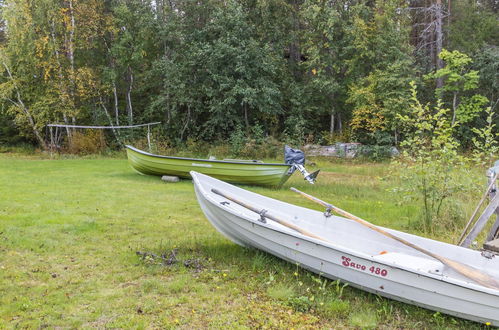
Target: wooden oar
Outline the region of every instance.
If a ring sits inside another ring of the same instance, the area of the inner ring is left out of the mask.
[[[404,239],[390,233],[358,217],[330,204],[310,195],[291,187],[291,190],[300,194],[310,200],[329,208],[339,214],[346,217],[383,235],[393,239],[422,253],[423,253],[437,260],[477,283],[486,287],[499,290],[499,282],[490,276],[479,271],[478,269],[444,257],[434,253],[414,244],[409,242]]]
[[[256,213],[261,215],[262,217],[267,218],[296,231],[304,235],[324,241],[331,242],[319,236],[305,230],[295,225],[270,214],[268,210],[262,209],[258,209],[258,208],[243,201],[239,200],[234,197],[228,195],[216,189],[211,189],[212,192],[225,198]]]
[[[488,187],[477,206],[464,229],[458,241],[458,245],[462,245],[465,236],[472,222],[489,193],[495,183],[499,173],[497,173],[493,178],[490,183]]]

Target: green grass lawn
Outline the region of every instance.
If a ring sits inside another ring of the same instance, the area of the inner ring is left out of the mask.
[[[369,328],[472,328],[480,325],[383,298],[322,278],[264,253],[236,246],[214,230],[205,218],[197,203],[191,181],[166,184],[156,177],[138,175],[129,168],[126,159],[109,158],[87,159],[48,159],[38,156],[0,154],[0,328],[105,328],[243,328],[254,327],[287,329],[348,327]],[[410,231],[407,222],[416,215],[416,205],[397,205],[395,195],[387,190],[397,184],[391,179],[383,179],[391,173],[387,164],[356,164],[318,160],[319,167],[323,169],[316,186],[308,186],[297,174],[280,190],[252,187],[247,188],[258,193],[316,209],[315,205],[288,190],[294,186],[380,225]],[[158,256],[138,257],[137,251],[169,256],[175,249],[177,262],[166,266]],[[453,232],[438,239],[451,241],[456,237]]]

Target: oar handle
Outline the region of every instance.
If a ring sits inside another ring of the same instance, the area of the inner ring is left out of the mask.
[[[291,187],[290,190],[292,190],[292,191],[300,194],[304,197],[323,206],[327,208],[333,209],[333,205],[330,204],[315,197],[301,191],[293,187]]]
[[[440,260],[440,256],[436,255],[431,252],[417,246],[378,227],[354,215],[331,204],[321,200],[315,197],[310,195],[295,188],[291,188],[291,190],[300,194],[310,200],[329,208],[335,212],[367,227],[383,235],[391,238],[415,249],[421,252]]]
[[[264,217],[274,221],[282,225],[298,232],[304,235],[327,242],[331,242],[330,241],[303,229],[289,222],[279,218],[269,213],[268,210],[254,206],[245,201],[240,200],[221,191],[214,188],[210,190],[216,194],[225,198],[231,201],[260,215],[264,214]]]

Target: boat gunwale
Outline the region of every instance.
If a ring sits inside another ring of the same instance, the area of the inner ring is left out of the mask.
[[[231,164],[244,165],[267,166],[285,166],[289,168],[293,166],[292,164],[278,163],[254,163],[250,161],[240,162],[220,160],[214,160],[195,158],[183,157],[171,156],[167,156],[154,154],[141,150],[129,145],[125,145],[126,148],[136,152],[142,155],[151,156],[157,158],[168,159],[183,160],[203,162],[216,163]]]
[[[374,258],[375,256],[351,249],[343,245],[339,245],[332,242],[326,242],[312,237],[308,237],[298,232],[294,235],[305,241],[328,248],[332,248],[359,258],[384,265],[421,276],[444,282],[448,284],[496,296],[499,296],[499,290],[486,287],[473,282],[459,279],[452,277],[424,272],[418,269],[408,268],[402,265],[386,260],[379,260]],[[267,223],[264,223],[254,219],[250,218],[245,214],[234,210],[230,208],[221,208],[213,198],[202,186],[199,182],[197,175],[202,173],[191,171],[190,173],[196,185],[207,201],[219,209],[225,210],[233,215],[251,223],[281,234],[288,235],[292,234],[279,228],[275,228]],[[262,195],[261,196],[271,199],[273,198]],[[343,280],[348,282],[347,278]],[[343,219],[350,221],[348,218]],[[276,200],[282,203],[283,201]],[[397,232],[399,231],[388,229]],[[430,240],[429,238],[421,237]],[[427,259],[432,261],[432,258]],[[385,229],[389,228],[379,227]],[[307,208],[303,209],[312,210]],[[295,206],[297,205],[289,204]]]

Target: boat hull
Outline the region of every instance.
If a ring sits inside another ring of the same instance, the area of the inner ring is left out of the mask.
[[[133,169],[142,174],[159,176],[166,175],[177,176],[183,178],[191,178],[190,171],[196,171],[216,178],[227,182],[252,185],[258,185],[279,187],[286,182],[291,175],[291,169],[292,165],[282,164],[244,162],[210,160],[189,158],[162,156],[148,153],[130,146],[126,146],[127,155],[129,163]]]
[[[274,200],[266,204],[266,198],[197,174],[193,174],[196,194],[200,205],[206,216],[215,228],[234,242],[243,246],[260,249],[288,261],[299,264],[303,267],[328,278],[342,280],[357,288],[383,296],[462,318],[499,326],[499,291],[467,282],[437,261],[421,254],[409,252],[395,242],[391,249],[385,244],[379,244],[379,251],[387,250],[391,253],[374,254],[356,251],[348,245],[343,246],[330,244],[302,235],[270,221],[265,224],[259,221],[257,214],[252,215],[234,204],[219,204],[224,198],[211,193],[211,187],[215,187],[245,200],[249,200],[283,218],[282,209],[292,213],[288,221],[296,223],[301,216],[314,216],[319,221],[330,221],[326,225],[340,223],[336,229],[342,233],[342,227],[351,227],[372,245],[374,235],[365,231],[350,220],[338,217],[328,220],[322,220],[320,212],[305,209]],[[447,244],[388,229],[386,230],[419,244],[429,241],[429,248],[436,250]],[[473,252],[477,254],[476,258],[482,258],[479,252],[465,249],[465,259],[473,259]],[[499,262],[489,260],[481,262],[498,270]],[[323,229],[315,234],[324,235],[329,232]],[[350,236],[350,243],[356,238]],[[343,237],[344,242],[348,241],[348,237]]]

